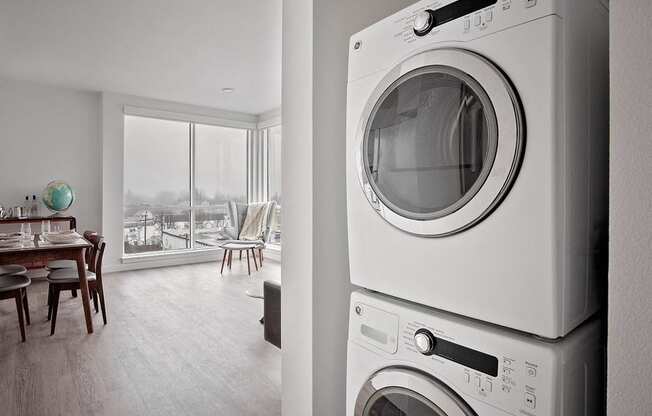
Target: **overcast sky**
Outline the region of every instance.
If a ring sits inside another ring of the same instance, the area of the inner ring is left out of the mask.
[[[124,191],[151,197],[161,192],[170,192],[180,195],[189,193],[189,123],[132,116],[125,116],[125,166]],[[246,130],[204,125],[196,125],[196,187],[212,198],[216,192],[231,195],[246,194]]]

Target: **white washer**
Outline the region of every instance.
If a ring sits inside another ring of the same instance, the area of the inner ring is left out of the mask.
[[[598,416],[604,414],[604,350],[599,321],[589,321],[559,342],[549,341],[473,320],[411,304],[383,295],[355,291],[352,295],[349,333],[347,387],[347,416],[506,416],[510,415],[541,416]]]
[[[608,195],[608,11],[600,0],[424,0],[358,33],[351,37],[347,113],[347,192],[351,283],[398,297],[549,338],[566,335],[600,308],[601,266],[605,259]]]

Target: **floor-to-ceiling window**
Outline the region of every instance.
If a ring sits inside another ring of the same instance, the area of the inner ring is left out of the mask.
[[[247,130],[208,125],[194,124],[194,197],[193,201],[194,223],[195,227],[194,232],[196,244],[203,247],[211,247],[226,239],[233,238],[224,234],[226,223],[226,204],[230,201],[247,203],[247,153],[246,148]]]
[[[137,116],[125,115],[124,224],[124,251],[126,255],[177,250],[205,249],[217,246],[222,241],[231,238],[225,231],[227,220],[226,203],[231,200],[247,203],[247,140],[252,130]]]
[[[268,161],[268,173],[267,177],[268,195],[268,200],[276,202],[276,209],[272,218],[270,244],[281,244],[281,224],[282,202],[281,175],[281,156],[282,129],[280,125],[267,128],[267,133],[268,143],[267,147],[268,151],[267,157]]]

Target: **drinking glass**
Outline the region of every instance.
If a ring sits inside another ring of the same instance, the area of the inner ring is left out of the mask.
[[[51,224],[50,220],[43,220],[41,223],[41,234],[44,235],[45,235],[51,232]]]
[[[31,240],[32,236],[31,224],[29,223],[21,223],[21,231],[23,239],[25,242],[29,242]]]

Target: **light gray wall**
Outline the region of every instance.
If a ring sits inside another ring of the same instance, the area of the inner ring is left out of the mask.
[[[99,230],[101,221],[100,200],[101,187],[100,178],[99,133],[100,105],[99,94],[37,84],[28,82],[0,79],[0,204],[7,206],[23,203],[26,194],[39,196],[46,184],[52,180],[59,179],[67,181],[76,191],[76,202],[68,213],[77,217],[79,230]],[[50,213],[42,207],[42,214]]]
[[[608,414],[613,416],[651,414],[652,400],[648,384],[652,370],[652,69],[652,25],[652,3],[648,0],[611,1],[610,26],[611,30],[610,49],[611,88],[610,237],[609,309],[608,348]]]
[[[313,124],[313,87],[312,55],[313,49],[313,0],[283,0],[283,11],[282,105],[283,113],[282,172],[283,205],[282,298],[282,415],[287,416],[308,416],[312,415],[313,391],[312,311],[313,239],[313,164],[312,160],[313,144],[312,136]]]
[[[345,415],[346,347],[350,286],[349,282],[346,223],[345,154],[345,129],[346,93],[349,37],[366,26],[411,4],[414,0],[284,0],[283,114],[284,140],[283,167],[284,213],[283,283],[283,416],[306,416],[311,415],[336,416]]]

